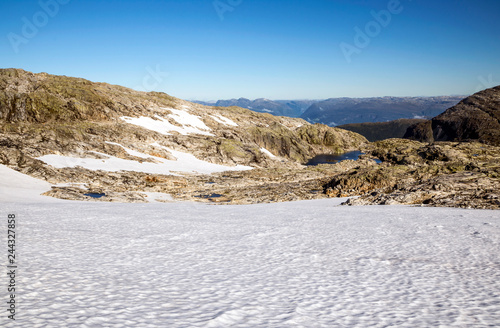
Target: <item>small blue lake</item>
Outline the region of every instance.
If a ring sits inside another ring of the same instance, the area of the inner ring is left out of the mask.
[[[204,195],[199,195],[194,197],[206,199],[213,198],[220,198],[224,196],[220,194],[212,193],[214,194]]]
[[[107,195],[104,193],[88,193],[83,195],[88,196],[94,198],[99,198],[104,197]]]
[[[354,161],[358,160],[360,155],[364,155],[365,154],[360,151],[354,151],[350,152],[347,152],[343,154],[337,155],[326,154],[318,155],[311,159],[306,163],[306,165],[311,166],[313,166],[321,164],[334,164],[347,160],[354,160]],[[377,163],[381,163],[379,159],[375,160]]]

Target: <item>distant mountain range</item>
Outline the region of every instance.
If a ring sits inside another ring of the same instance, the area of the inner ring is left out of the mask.
[[[300,117],[311,123],[320,123],[331,126],[358,123],[386,122],[401,119],[419,119],[430,118],[440,114],[461,100],[466,96],[439,96],[435,97],[388,97],[366,98],[332,98],[325,100],[271,100],[262,98],[251,100],[244,98],[213,101],[214,102],[192,101],[201,104],[211,106],[225,107],[236,106],[249,109],[257,112],[268,113],[279,116]]]
[[[381,122],[385,122],[400,119],[414,119],[429,118],[440,114],[449,108],[457,104],[465,96],[439,96],[437,97],[390,97],[368,98],[333,98],[312,104],[300,117],[311,123],[322,123],[331,126],[356,123]]]
[[[228,107],[235,106],[249,109],[257,112],[268,113],[278,116],[298,117],[307,110],[310,106],[319,100],[271,100],[263,98],[252,100],[244,98],[240,98],[238,99],[220,100],[212,102],[200,101],[194,100],[193,102],[207,106]]]

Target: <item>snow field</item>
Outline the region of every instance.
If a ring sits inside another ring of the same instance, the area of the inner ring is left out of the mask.
[[[498,211],[392,206],[339,207],[340,199],[245,206],[216,206],[188,203],[154,204],[109,204],[76,202],[57,204],[2,204],[1,216],[15,210],[19,224],[19,327],[388,327],[494,327],[500,322],[500,216]],[[6,232],[1,230],[0,243],[5,244]],[[1,275],[0,284],[5,285],[5,275]]]
[[[4,165],[0,164],[0,210],[5,209],[2,203],[15,203],[38,202],[61,202],[61,200],[50,197],[41,196],[42,193],[51,190],[51,184],[45,181],[31,177],[16,171]],[[20,206],[16,206],[17,209]]]

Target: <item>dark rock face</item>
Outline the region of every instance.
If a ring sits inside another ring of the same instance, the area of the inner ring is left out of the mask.
[[[431,122],[410,127],[405,135],[406,138],[424,141],[458,141],[477,140],[481,142],[496,145],[500,145],[500,86],[485,90],[475,94],[463,100],[458,104],[450,108],[443,113],[433,118]]]
[[[362,135],[368,139],[368,141],[372,142],[392,138],[402,138],[405,134],[408,128],[417,124],[427,122],[427,120],[421,119],[400,119],[396,120],[387,122],[367,123],[356,123],[337,126],[339,128],[354,132]]]
[[[417,140],[424,142],[433,142],[434,140],[432,130],[432,121],[430,120],[425,120],[427,121],[420,122],[412,125],[408,127],[403,137],[408,139]]]

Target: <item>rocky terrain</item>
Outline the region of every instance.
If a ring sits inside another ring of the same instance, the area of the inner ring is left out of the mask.
[[[448,126],[465,127],[461,132],[480,127],[482,131],[454,141],[423,142],[405,139],[390,139],[370,143],[362,136],[353,132],[318,124],[311,124],[299,118],[278,117],[237,107],[205,106],[181,100],[163,93],[134,91],[123,87],[68,77],[32,73],[17,69],[0,69],[0,163],[28,175],[48,181],[53,186],[44,195],[65,199],[92,201],[142,202],[182,200],[228,204],[247,204],[333,197],[353,197],[346,204],[402,204],[499,209],[500,205],[500,149],[495,128],[499,88],[491,89],[465,100],[442,115],[436,122],[452,122],[456,125],[440,123],[436,135],[440,140],[455,133]],[[303,165],[316,155],[339,154],[351,150],[361,150],[364,154],[359,159],[315,166]],[[485,119],[468,124],[456,122],[471,115]],[[435,135],[432,129],[424,133]],[[431,128],[434,122],[425,121]]]
[[[440,142],[431,144],[401,139],[390,139],[369,144],[365,150],[367,154],[381,159],[383,163],[376,166],[358,166],[336,176],[330,181],[324,185],[324,192],[331,197],[341,197],[360,196],[362,197],[349,199],[347,205],[359,205],[376,204],[387,205],[396,204],[441,206],[469,208],[500,209],[500,147],[490,146],[475,142],[460,143],[456,142]]]
[[[458,104],[448,109],[443,113],[433,118],[429,121],[417,124],[409,128],[405,135],[406,138],[428,142],[439,141],[458,141],[477,140],[482,142],[499,146],[500,144],[500,85],[477,93],[463,100]]]
[[[318,102],[310,106],[300,117],[312,123],[321,123],[331,126],[335,126],[355,123],[386,122],[401,119],[430,118],[441,113],[450,107],[458,103],[463,97],[461,96],[442,96],[438,97],[390,97],[368,98],[333,98]]]
[[[358,134],[317,124],[313,125],[297,118],[278,117],[237,107],[209,107],[184,101],[158,92],[140,92],[118,86],[44,73],[36,74],[17,69],[0,69],[0,163],[32,176],[45,179],[56,186],[47,194],[62,198],[96,200],[84,194],[104,192],[107,196],[97,200],[144,201],[144,192],[159,192],[172,194],[176,198],[206,201],[217,198],[246,202],[259,202],[258,191],[254,196],[251,188],[267,190],[263,185],[286,181],[291,185],[296,181],[306,181],[323,176],[312,169],[309,171],[301,164],[318,154],[336,154],[358,149],[367,140]],[[269,191],[262,201],[295,199],[295,196],[271,198]],[[239,187],[249,196],[231,197]],[[219,192],[225,197],[206,197]],[[243,184],[236,182],[249,180]]]

